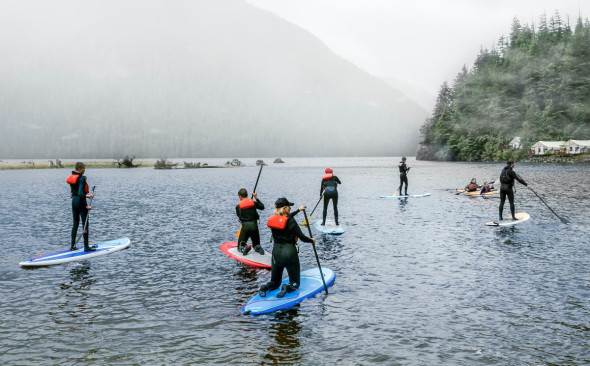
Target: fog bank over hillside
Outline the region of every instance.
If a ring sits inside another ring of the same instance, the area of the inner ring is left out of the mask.
[[[417,148],[418,129],[429,113],[389,85],[334,54],[312,34],[270,13],[238,0],[194,1],[100,1],[86,2],[57,0],[53,1],[3,1],[0,5],[0,81],[0,158],[84,157],[107,158],[126,153],[148,157],[363,156],[414,154]]]

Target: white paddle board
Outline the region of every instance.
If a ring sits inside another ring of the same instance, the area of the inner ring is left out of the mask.
[[[394,195],[384,196],[380,196],[380,198],[412,198],[427,197],[431,195],[431,193],[425,193],[425,194],[407,195]]]
[[[69,250],[43,254],[40,254],[32,258],[26,260],[19,263],[20,267],[32,267],[47,266],[82,260],[115,252],[128,247],[130,245],[130,241],[127,237],[95,244],[93,247],[97,250],[85,252],[83,248],[72,251]]]
[[[516,220],[513,220],[511,215],[503,220],[499,221],[494,221],[486,222],[485,225],[488,226],[512,226],[529,220],[531,216],[527,213],[517,213],[515,214]]]
[[[321,220],[315,223],[315,228],[319,231],[325,234],[336,235],[340,235],[344,233],[345,233],[346,229],[344,226],[340,225],[336,225],[334,221],[330,220],[326,220],[325,225],[321,225]]]

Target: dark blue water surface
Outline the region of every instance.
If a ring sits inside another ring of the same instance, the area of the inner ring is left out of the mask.
[[[317,249],[322,266],[335,270],[337,280],[327,296],[323,293],[291,310],[260,316],[243,316],[239,308],[270,278],[267,270],[248,268],[220,252],[221,243],[234,240],[239,224],[234,212],[238,188],[252,189],[259,169],[251,158],[247,167],[228,169],[86,169],[90,184],[97,187],[91,215],[91,243],[128,236],[132,245],[126,250],[86,261],[30,270],[20,269],[18,262],[40,253],[68,249],[71,220],[69,189],[65,182],[68,170],[24,170],[0,171],[0,365],[55,364],[163,365],[182,364],[399,365],[495,365],[590,364],[590,199],[590,165],[517,164],[515,169],[556,213],[572,222],[565,226],[531,191],[517,184],[516,211],[531,213],[532,220],[512,228],[484,227],[485,222],[497,218],[499,200],[456,196],[453,189],[464,187],[473,176],[481,181],[497,178],[504,164],[446,163],[409,160],[409,193],[432,193],[431,197],[402,200],[378,198],[394,192],[398,184],[397,158],[283,158],[287,162],[264,167],[257,190],[267,209],[261,214],[261,233],[264,249],[271,250],[270,233],[265,224],[275,200],[282,196],[311,210],[318,200],[323,169],[330,166],[343,183],[340,187],[340,221],[348,230],[342,237],[318,236]],[[311,245],[300,244],[301,269],[317,266]],[[228,159],[210,160],[211,165]]]

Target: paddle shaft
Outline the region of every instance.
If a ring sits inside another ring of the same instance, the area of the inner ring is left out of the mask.
[[[310,217],[312,216],[318,206],[321,201],[323,197],[322,195],[316,204],[310,215]]]
[[[308,219],[311,218],[311,217],[315,211],[321,201],[323,197],[322,195],[316,204],[309,217],[306,217],[304,221],[301,225],[307,225],[308,221]]]
[[[542,199],[532,188],[528,187],[547,207],[557,218],[559,218],[561,222],[566,224],[570,222],[568,220],[561,217]]]
[[[88,211],[86,217],[86,219],[84,223],[82,233],[80,233],[80,234],[76,240],[74,245],[76,245],[85,232],[86,232],[88,223],[89,215],[90,211]],[[92,205],[92,201],[94,197],[94,196],[90,199],[89,207],[90,206]],[[95,187],[97,186],[93,186],[92,189],[92,194],[94,195]]]
[[[557,218],[559,218],[562,223],[567,224],[570,222],[568,220],[561,217],[544,201],[532,188],[527,185],[527,188],[531,190],[546,206]],[[515,173],[518,178],[522,180],[522,178],[516,173]]]
[[[312,240],[312,245],[313,249],[316,259],[324,287],[326,294],[328,294],[328,290],[321,267],[318,255],[315,246],[315,244]],[[306,221],[309,233],[310,238],[314,239],[313,238],[310,226],[309,225],[309,221],[307,217],[305,209],[303,211]]]
[[[258,184],[262,169],[264,165],[263,163],[260,167],[260,168],[257,178],[254,188],[252,192],[252,197],[253,199],[253,194],[256,190]]]
[[[258,184],[262,169],[264,165],[263,163],[260,167],[260,169],[257,178],[251,197],[253,198],[254,197],[253,195],[256,190]],[[239,237],[241,231],[242,225],[241,225],[236,234],[236,238],[240,238]]]

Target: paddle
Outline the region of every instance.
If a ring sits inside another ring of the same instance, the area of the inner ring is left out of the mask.
[[[308,217],[299,225],[306,226],[307,226],[308,221],[312,218],[311,217],[315,211],[317,207],[322,199],[323,196],[322,195],[316,204],[309,217]]]
[[[534,190],[531,187],[527,186],[527,188],[528,188],[540,199],[555,216],[560,219],[561,222],[565,224],[569,224],[569,221],[566,219],[561,217],[557,214],[555,212]]]
[[[265,164],[261,164],[260,167],[260,168],[256,181],[255,186],[252,192],[252,196],[251,196],[253,199],[253,193],[256,191],[257,185],[258,184],[262,169],[264,165]],[[242,226],[241,225],[236,234],[236,238],[240,238],[239,237],[241,230]]]
[[[86,220],[85,220],[82,232],[75,241],[74,246],[77,245],[78,242],[82,236],[87,230],[88,220],[90,211],[88,211],[87,214]],[[89,207],[90,206],[92,205],[92,201],[94,197],[94,196],[90,199]],[[95,187],[97,186],[93,186],[92,189],[92,194],[94,195]]]
[[[316,259],[324,287],[326,294],[328,294],[328,290],[325,282],[323,273],[321,267],[318,255],[315,246],[315,244],[312,240],[312,245]],[[309,221],[308,221],[305,209],[303,211],[305,218],[306,216],[307,225],[309,233],[310,238],[313,238],[312,234],[311,229],[309,226]]]
[[[527,185],[526,187],[532,191],[547,207],[556,217],[560,219],[561,222],[565,224],[569,224],[569,222],[568,220],[561,217],[555,213],[555,212],[532,188]],[[514,172],[514,173],[519,179],[524,181],[518,174]]]

